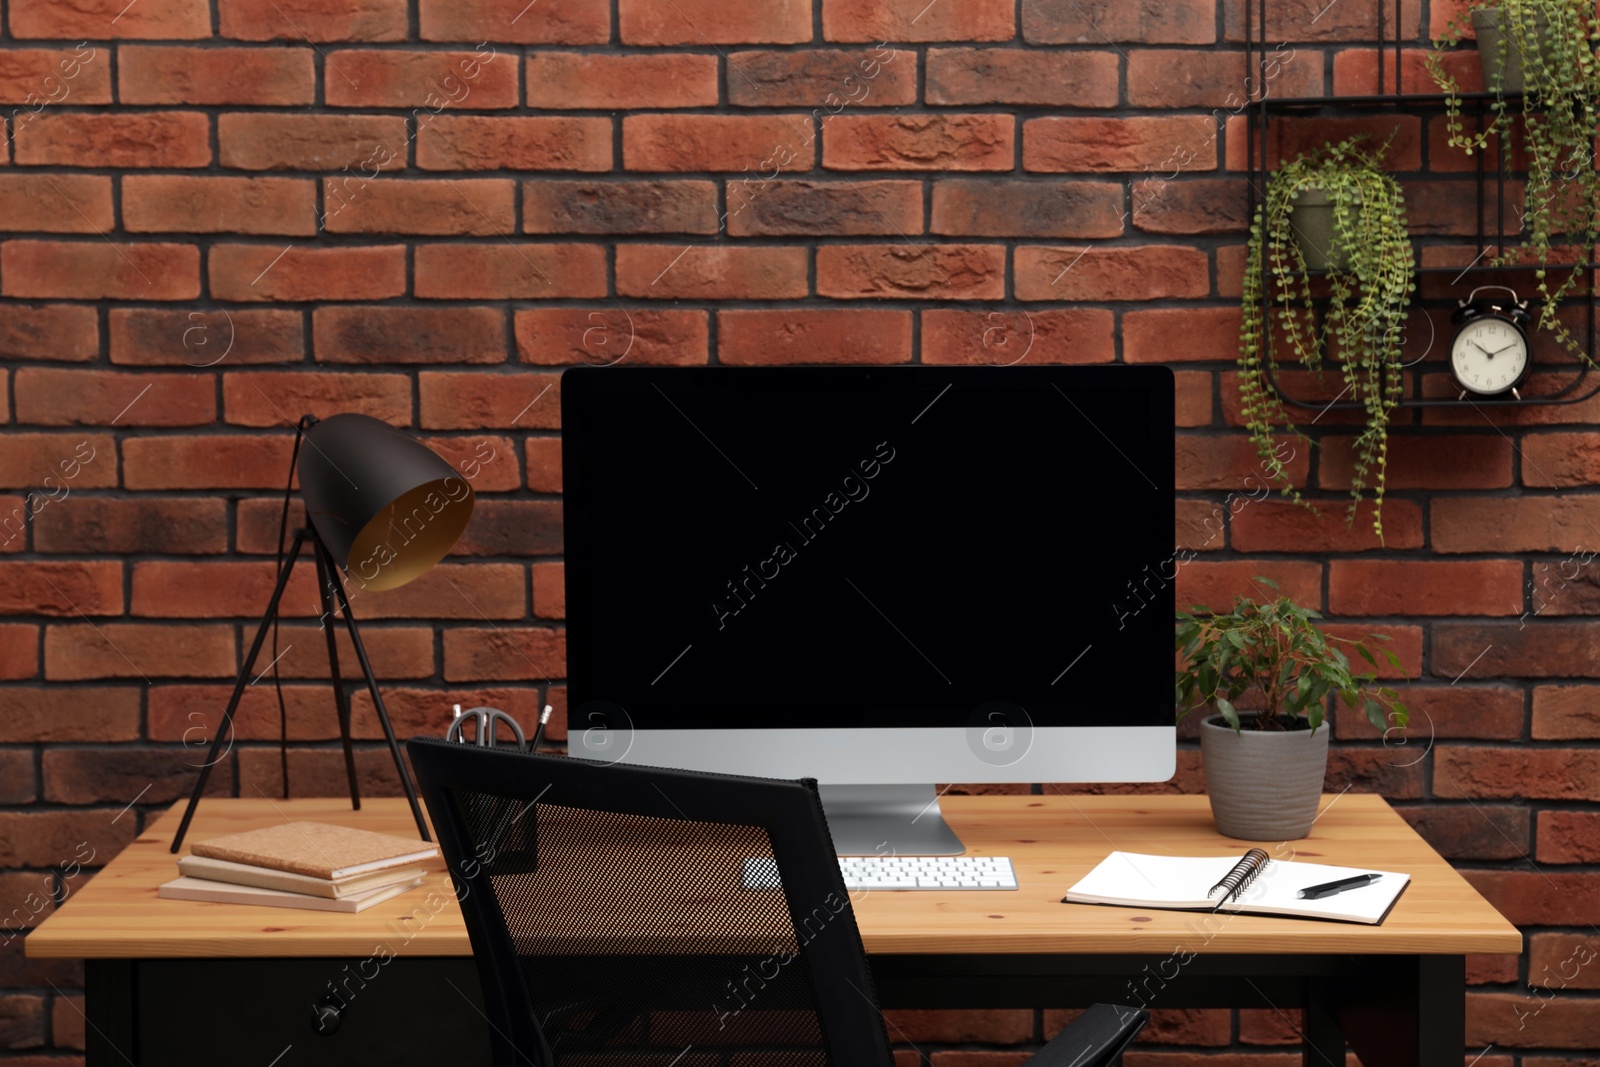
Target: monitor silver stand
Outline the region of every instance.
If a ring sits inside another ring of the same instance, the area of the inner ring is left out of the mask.
[[[967,849],[944,820],[938,804],[938,795],[933,785],[822,785],[820,792],[836,852],[841,855],[887,856],[960,855]]]

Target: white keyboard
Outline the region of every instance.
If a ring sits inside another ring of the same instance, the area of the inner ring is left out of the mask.
[[[963,856],[839,856],[840,868],[848,890],[1017,890],[1017,881],[1009,857]]]

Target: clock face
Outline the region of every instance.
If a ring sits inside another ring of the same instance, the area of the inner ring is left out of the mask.
[[[1485,316],[1468,322],[1459,329],[1452,342],[1451,365],[1455,377],[1462,387],[1477,394],[1490,395],[1504,392],[1518,384],[1526,371],[1529,357],[1526,337],[1516,326],[1499,317]]]

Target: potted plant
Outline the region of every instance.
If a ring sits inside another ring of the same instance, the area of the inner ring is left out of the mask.
[[[1242,298],[1243,310],[1238,361],[1241,405],[1244,422],[1266,469],[1289,498],[1305,504],[1278,457],[1275,435],[1283,429],[1305,440],[1271,381],[1280,357],[1268,349],[1266,332],[1271,319],[1293,359],[1308,370],[1321,371],[1325,354],[1336,347],[1345,396],[1364,405],[1365,423],[1354,444],[1350,522],[1369,488],[1374,500],[1374,526],[1381,541],[1387,434],[1390,416],[1401,395],[1403,326],[1414,287],[1414,263],[1401,187],[1380,165],[1386,144],[1371,154],[1362,150],[1359,136],[1303,155],[1282,166],[1271,178],[1251,226]],[[1268,278],[1271,283],[1271,300],[1263,299]],[[1319,324],[1318,300],[1327,301]],[[1314,284],[1312,271],[1318,271],[1322,282]]]
[[[1560,303],[1580,284],[1596,251],[1600,182],[1593,157],[1600,92],[1600,65],[1596,62],[1595,43],[1600,27],[1594,4],[1578,0],[1476,0],[1454,16],[1426,59],[1428,72],[1446,96],[1449,144],[1470,154],[1488,149],[1491,138],[1520,136],[1526,148],[1527,171],[1519,231],[1522,241],[1492,263],[1533,262],[1540,306],[1538,324],[1580,356],[1584,350],[1558,317]],[[1485,84],[1494,95],[1484,127],[1468,132],[1463,125],[1460,87],[1443,62],[1444,51],[1460,44],[1470,24],[1475,30]],[[1551,266],[1574,262],[1572,269],[1551,270]]]
[[[1291,840],[1306,836],[1316,816],[1326,770],[1329,731],[1322,728],[1327,698],[1335,696],[1382,731],[1408,724],[1408,712],[1393,688],[1375,684],[1378,662],[1371,644],[1388,638],[1377,633],[1358,641],[1325,634],[1316,624],[1321,615],[1282,595],[1261,602],[1240,595],[1227,612],[1179,611],[1176,615],[1176,646],[1182,663],[1176,674],[1177,720],[1199,707],[1216,711],[1201,722],[1201,747],[1209,799],[1217,827],[1224,835],[1249,840]],[[1340,645],[1348,646],[1372,669],[1356,671]],[[1399,659],[1387,648],[1376,649],[1398,669]],[[1255,581],[1276,590],[1276,584],[1259,576]]]

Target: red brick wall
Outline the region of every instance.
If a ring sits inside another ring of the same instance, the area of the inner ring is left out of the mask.
[[[1387,631],[1412,678],[1419,727],[1403,749],[1342,718],[1328,784],[1385,794],[1530,937],[1522,960],[1473,959],[1468,1054],[1486,1065],[1575,1066],[1600,1040],[1600,964],[1563,966],[1600,923],[1600,736],[1594,548],[1600,537],[1595,405],[1403,421],[1391,451],[1387,545],[1339,516],[1347,449],[1301,450],[1291,468],[1328,492],[1320,518],[1258,496],[1231,376],[1244,231],[1242,10],[1237,0],[614,0],[5,0],[0,100],[8,117],[0,162],[0,761],[0,1052],[0,1062],[66,1066],[82,1046],[78,967],[25,961],[15,930],[31,926],[186,789],[271,583],[277,512],[295,417],[358,410],[413,429],[474,477],[480,508],[455,557],[410,587],[357,599],[399,732],[437,732],[452,701],[564,709],[562,616],[558,371],[575,363],[927,362],[1173,362],[1179,370],[1180,541],[1200,553],[1179,578],[1181,599],[1223,600],[1263,573],[1352,631]],[[1299,95],[1374,89],[1372,0],[1273,0],[1288,39],[1269,91]],[[1298,1064],[1292,1028],[1265,1005],[1237,1013],[1160,1011],[1131,1067]],[[290,590],[284,639],[295,793],[342,789],[307,571]],[[943,1067],[1001,1067],[1058,1025],[1056,1012],[897,1013],[896,1031]],[[274,700],[254,686],[216,788],[247,795],[279,789]],[[1397,167],[1462,170],[1435,126],[1402,118]],[[1438,242],[1466,231],[1460,206],[1414,172],[1413,220]],[[362,777],[372,792],[394,788],[366,698],[357,695]],[[1409,39],[1441,23],[1438,1],[1406,4]],[[1285,133],[1283,152],[1349,128],[1322,124]],[[1197,754],[1186,746],[1173,790],[1200,791]]]

